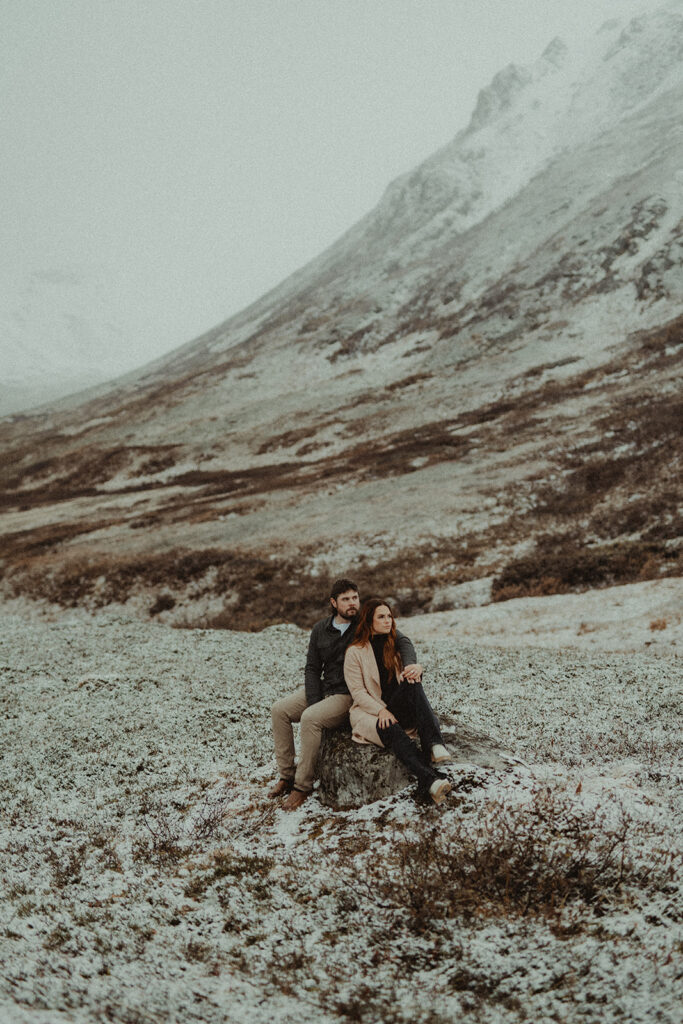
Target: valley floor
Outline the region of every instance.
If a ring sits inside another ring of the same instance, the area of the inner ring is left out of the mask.
[[[676,646],[652,647],[681,635],[673,610],[677,580],[656,591],[622,589],[615,629],[623,630],[640,600],[639,624],[629,645],[618,632],[614,650],[586,649],[587,637],[605,635],[610,606],[603,591],[578,620],[600,628],[574,629],[579,646],[555,650],[528,645],[531,600],[418,618],[401,624],[416,639],[432,701],[440,714],[477,728],[514,755],[504,770],[452,765],[453,792],[442,809],[420,805],[410,790],[356,811],[335,812],[314,798],[288,816],[265,795],[275,772],[269,729],[269,705],[301,681],[308,634],[292,625],[274,626],[257,634],[176,629],[127,617],[120,612],[20,615],[18,603],[0,610],[2,741],[0,832],[3,901],[0,931],[0,1016],[11,1024],[202,1022],[478,1022],[611,1022],[680,1024],[683,1001],[683,911],[681,849],[683,818],[682,669]],[[548,599],[533,619],[541,642],[577,621],[574,596]],[[490,614],[514,617],[496,647]]]

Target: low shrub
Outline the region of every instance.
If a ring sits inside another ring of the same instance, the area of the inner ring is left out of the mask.
[[[133,844],[132,852],[134,860],[141,861],[146,861],[158,864],[178,862],[182,857],[183,853],[181,842],[184,837],[182,825],[178,819],[173,819],[162,810],[147,811],[143,816],[142,821],[148,833],[147,838],[138,838]]]
[[[178,815],[158,804],[143,807],[141,821],[147,834],[137,839],[133,847],[133,855],[136,860],[144,860],[158,863],[179,861],[193,843],[202,842],[214,835],[227,814],[227,797],[220,796],[205,796],[193,816],[184,820]]]
[[[185,956],[188,961],[203,962],[207,962],[212,958],[213,952],[213,947],[209,944],[194,940],[190,940],[185,947]]]
[[[87,844],[82,843],[77,846],[70,848],[63,853],[58,852],[55,848],[47,851],[47,860],[52,872],[54,884],[61,889],[69,885],[80,883],[87,856]]]
[[[68,928],[64,924],[60,924],[50,931],[45,939],[43,945],[46,950],[51,951],[62,950],[64,946],[70,942],[71,938],[71,934]]]
[[[679,552],[661,543],[637,541],[588,546],[580,544],[575,537],[557,535],[543,537],[530,554],[507,565],[500,575],[493,580],[491,591],[493,601],[502,601],[519,597],[547,595],[633,582],[665,575],[677,575],[680,571]]]
[[[270,857],[240,853],[231,848],[222,848],[213,853],[209,870],[201,871],[190,879],[183,891],[186,897],[196,900],[202,899],[207,891],[217,883],[217,895],[220,905],[228,914],[225,930],[237,932],[243,930],[243,926],[231,916],[234,902],[234,887],[236,883],[251,893],[256,899],[263,900],[268,899],[271,894],[268,878],[275,863]]]
[[[161,593],[149,610],[149,615],[154,616],[164,611],[170,610],[174,608],[176,604],[176,599],[171,594],[165,593]]]
[[[568,796],[550,789],[537,790],[530,804],[514,808],[498,802],[490,804],[478,823],[458,821],[446,828],[439,824],[423,829],[417,836],[398,831],[385,858],[370,857],[364,865],[364,894],[379,907],[390,907],[414,932],[430,931],[438,921],[452,916],[463,918],[534,915],[546,917],[560,929],[563,911],[571,906],[575,912],[575,922],[581,914],[599,915],[630,886],[641,888],[669,885],[683,859],[682,853],[668,850],[639,859],[636,853],[636,825],[622,808],[617,820],[600,809],[590,811],[574,805]]]

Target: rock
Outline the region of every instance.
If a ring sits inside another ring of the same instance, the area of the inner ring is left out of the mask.
[[[348,726],[342,729],[324,729],[318,763],[320,785],[317,795],[322,803],[338,810],[357,808],[367,803],[393,795],[411,783],[411,778],[401,763],[392,753],[372,744],[358,744],[351,739],[351,730]]]
[[[318,772],[320,784],[317,794],[322,804],[338,810],[352,809],[393,795],[415,782],[392,752],[371,744],[360,744],[352,741],[350,726],[339,729],[324,729],[318,760]],[[442,719],[441,724],[444,740],[453,757],[453,764],[468,764],[495,769],[507,769],[513,760],[512,755],[499,747],[487,736],[465,725]]]

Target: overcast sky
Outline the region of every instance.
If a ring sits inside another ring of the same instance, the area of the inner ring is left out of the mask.
[[[5,310],[25,292],[27,280],[64,283],[65,295],[79,275],[96,278],[100,292],[111,290],[101,309],[125,326],[121,365],[139,364],[198,335],[254,299],[327,246],[378,201],[389,181],[422,161],[466,125],[480,90],[504,64],[533,62],[556,34],[570,43],[579,35],[593,32],[606,19],[658,7],[657,0],[321,0],[0,0],[0,80],[2,100],[2,246],[0,282]]]

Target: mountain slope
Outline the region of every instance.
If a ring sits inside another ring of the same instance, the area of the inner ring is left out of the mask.
[[[482,93],[468,128],[425,163],[390,186],[378,207],[321,256],[235,318],[168,357],[83,399],[0,423],[4,460],[5,587],[66,600],[101,602],[165,588],[184,615],[223,614],[232,621],[311,614],[310,597],[322,575],[361,567],[366,585],[391,590],[407,608],[434,608],[446,601],[454,583],[493,577],[496,596],[577,588],[679,571],[677,478],[680,473],[680,363],[683,298],[683,60],[683,7],[678,2],[624,27],[608,24],[578,59],[555,40],[533,68],[505,68]]]

